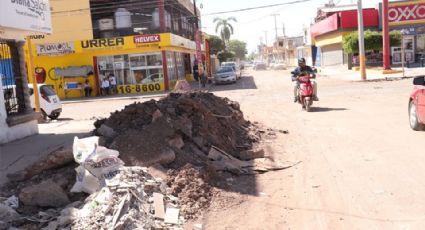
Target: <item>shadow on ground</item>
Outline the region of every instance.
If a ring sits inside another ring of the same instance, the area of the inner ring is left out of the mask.
[[[339,111],[345,111],[348,109],[344,108],[337,108],[321,107],[312,107],[311,110],[311,112],[324,112]]]

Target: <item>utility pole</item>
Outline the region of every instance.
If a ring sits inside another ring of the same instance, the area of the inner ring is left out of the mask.
[[[278,35],[277,20],[277,16],[279,16],[279,14],[271,14],[273,15],[270,15],[274,17],[275,27],[275,36],[277,42],[278,39]]]
[[[390,46],[389,27],[389,13],[388,15],[389,9],[389,5],[388,0],[383,0],[382,12],[383,32],[383,61],[384,67],[383,65],[384,70],[388,70],[391,69],[390,58]]]
[[[363,21],[363,17],[362,0],[357,0],[358,10],[358,23],[359,43],[359,50],[360,68],[361,78],[362,80],[366,80],[367,79],[366,74],[366,68],[365,63],[366,65],[365,54],[364,34]]]
[[[194,9],[195,21],[194,19],[195,27],[195,34],[196,52],[196,57],[198,64],[198,69],[199,75],[198,79],[199,85],[199,89],[201,89],[202,88],[201,83],[201,77],[203,73],[202,53],[201,48],[201,37],[199,27],[199,21],[197,13],[196,0],[193,0]]]
[[[265,35],[265,44],[267,48],[268,43],[267,34],[267,30],[264,31]]]

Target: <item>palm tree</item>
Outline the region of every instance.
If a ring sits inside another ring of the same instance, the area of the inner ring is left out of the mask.
[[[214,19],[214,23],[216,23],[216,33],[218,33],[220,29],[220,35],[225,44],[225,47],[227,47],[229,43],[230,38],[234,31],[233,26],[229,23],[230,21],[237,22],[236,18],[234,17],[230,17],[226,18],[216,18]]]

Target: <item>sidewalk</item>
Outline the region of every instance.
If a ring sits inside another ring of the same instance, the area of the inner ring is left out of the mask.
[[[359,71],[349,70],[345,67],[329,67],[327,68],[321,68],[318,73],[319,76],[332,78],[341,80],[354,81],[362,81]],[[404,78],[400,68],[393,68],[391,69],[401,71],[398,73],[388,74],[384,74],[380,73],[382,69],[376,68],[367,69],[367,81],[384,80],[395,79],[399,79]],[[412,78],[418,76],[425,76],[425,67],[417,67],[415,68],[405,68],[405,78]]]
[[[90,102],[103,101],[118,100],[122,100],[135,99],[135,100],[139,99],[160,98],[166,96],[168,92],[164,92],[160,93],[155,93],[139,95],[140,94],[119,94],[107,96],[84,97],[78,98],[73,98],[65,99],[61,100],[62,104],[70,104],[75,103]]]

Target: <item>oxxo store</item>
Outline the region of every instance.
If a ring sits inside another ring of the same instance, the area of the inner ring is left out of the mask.
[[[403,40],[406,62],[411,63],[420,61],[420,56],[425,54],[425,0],[420,0],[418,1],[409,1],[389,2],[389,19],[390,29],[394,31],[395,30],[403,32]],[[401,47],[391,47],[392,63],[395,64],[400,64],[402,59],[401,51],[402,52]]]
[[[174,87],[177,80],[190,78],[195,55],[195,43],[182,37],[169,33],[144,35],[78,41],[53,44],[42,44],[34,45],[32,50],[34,58],[33,59],[38,83],[52,84],[61,98],[83,97],[83,84],[88,79],[90,84],[95,90],[92,95],[100,94],[101,81],[113,73],[117,81],[118,94],[137,94],[163,91]]]

